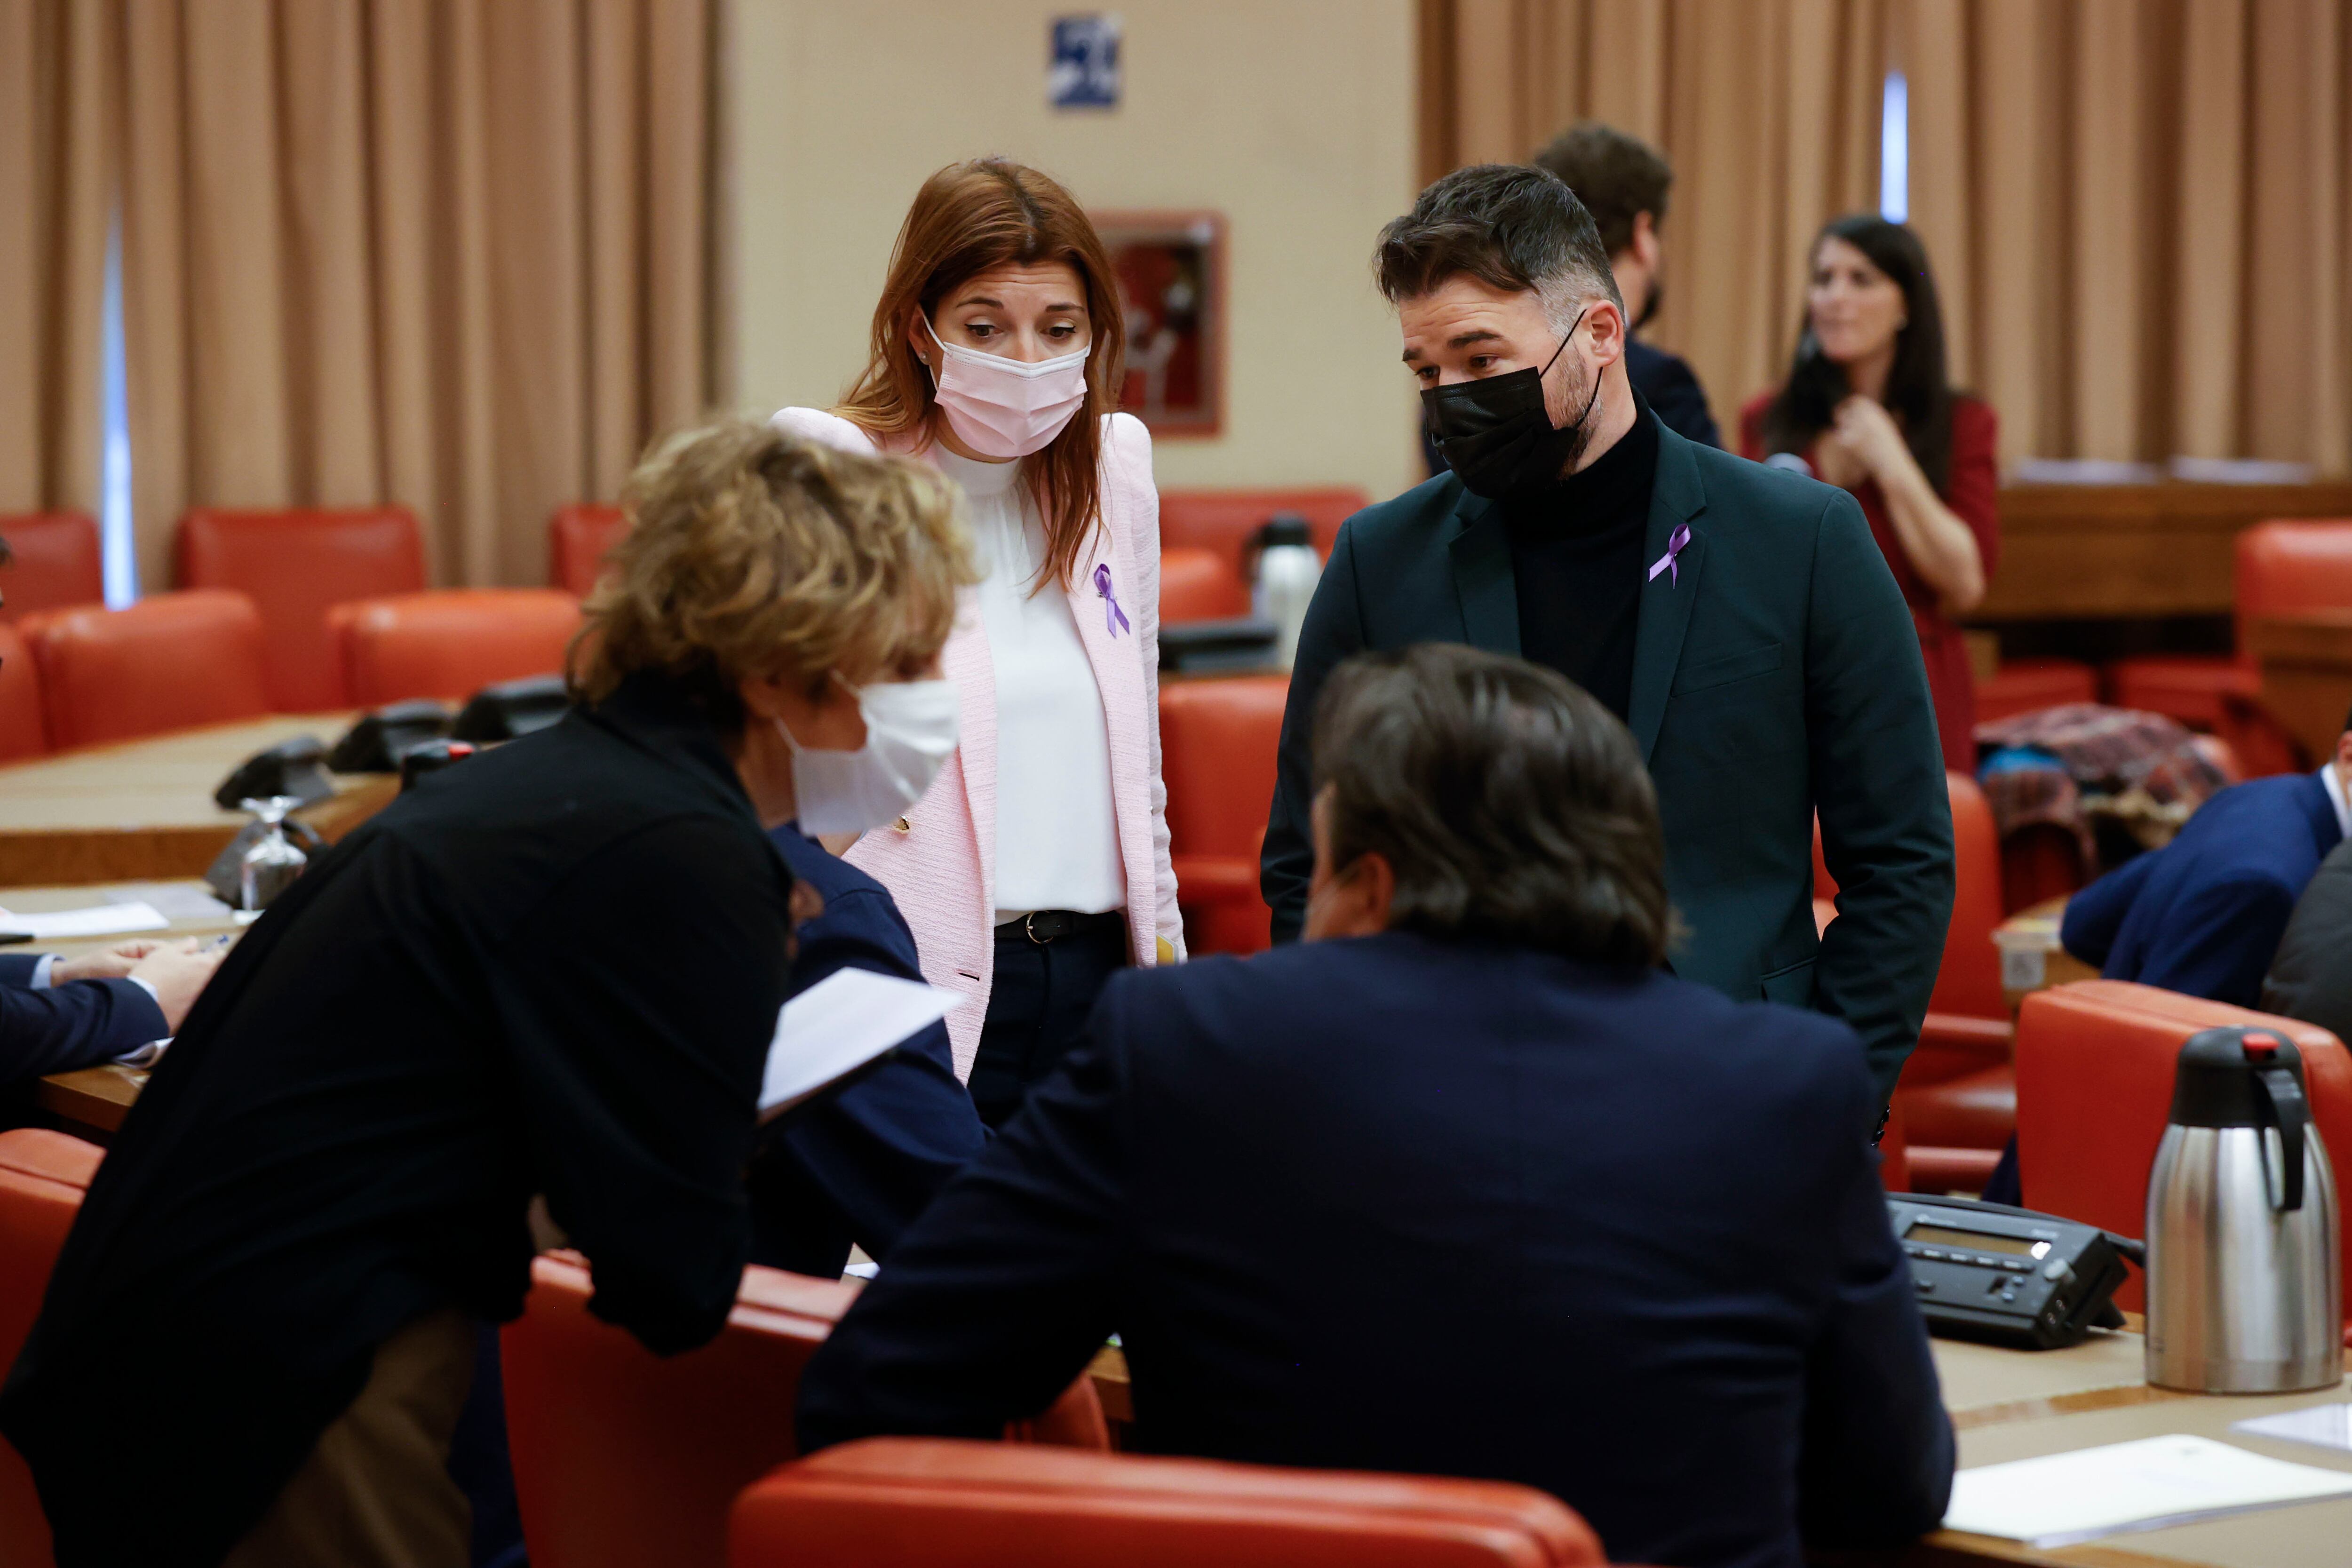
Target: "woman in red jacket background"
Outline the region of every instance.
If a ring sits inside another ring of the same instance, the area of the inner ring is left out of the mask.
[[[1814,244],[1804,318],[1791,369],[1781,387],[1753,398],[1741,412],[1744,456],[1798,468],[1854,494],[1914,615],[1948,768],[1974,773],[1974,680],[1957,618],[1979,605],[1998,559],[1996,415],[1990,405],[1949,386],[1937,295],[1923,246],[1908,228],[1871,215],[1853,215],[1827,225]]]

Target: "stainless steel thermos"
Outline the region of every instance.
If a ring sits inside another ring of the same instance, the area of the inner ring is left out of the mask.
[[[2168,1388],[2218,1394],[2273,1393],[2330,1387],[2344,1376],[2336,1199],[2330,1159],[2309,1110],[2303,1064],[2295,1046],[2277,1030],[2225,1027],[2202,1030],[2185,1042],[2178,1059],[2173,1104],[2150,1175],[2147,1207],[2147,1297],[2146,1362],[2147,1382]]]

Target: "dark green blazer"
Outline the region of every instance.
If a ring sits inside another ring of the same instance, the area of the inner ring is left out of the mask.
[[[1914,624],[1857,504],[1845,491],[1694,444],[1663,427],[1643,560],[1657,561],[1678,524],[1692,530],[1674,573],[1650,578],[1641,599],[1628,722],[1654,781],[1664,825],[1670,895],[1689,932],[1669,960],[1674,972],[1739,998],[1769,998],[1841,1016],[1863,1037],[1882,1096],[1889,1093],[1916,1038],[1938,968],[1953,897],[1953,845],[1938,740]],[[1355,515],[1344,524],[1304,623],[1282,731],[1278,777],[1261,866],[1277,942],[1299,934],[1312,866],[1310,731],[1321,686],[1333,667],[1352,654],[1440,640],[1519,654],[1516,586],[1503,514],[1447,473]],[[1839,919],[1818,937],[1811,907],[1811,826],[1818,812],[1827,864],[1840,885]]]

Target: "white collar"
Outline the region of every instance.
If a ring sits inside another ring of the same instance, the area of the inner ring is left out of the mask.
[[[2344,838],[2352,840],[2352,800],[2348,800],[2345,782],[2340,779],[2332,759],[2317,770],[2317,775],[2333,810]]]

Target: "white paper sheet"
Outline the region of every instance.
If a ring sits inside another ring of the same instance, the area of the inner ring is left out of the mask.
[[[1945,1528],[2021,1541],[2037,1549],[2053,1548],[2114,1533],[2152,1529],[2320,1498],[2352,1495],[2352,1474],[2288,1463],[2189,1434],[2168,1436],[1964,1470],[1956,1475]]]
[[[787,1003],[782,1008],[766,1062],[759,1106],[763,1116],[778,1112],[860,1067],[940,1019],[961,997],[958,993],[862,969],[842,969]]]
[[[2230,1430],[2250,1436],[2303,1443],[2340,1451],[2352,1451],[2352,1403],[2332,1403],[2234,1422]]]
[[[101,905],[72,910],[35,913],[14,913],[0,908],[0,931],[27,933],[37,942],[63,941],[169,929],[170,921],[147,902],[136,901]]]

